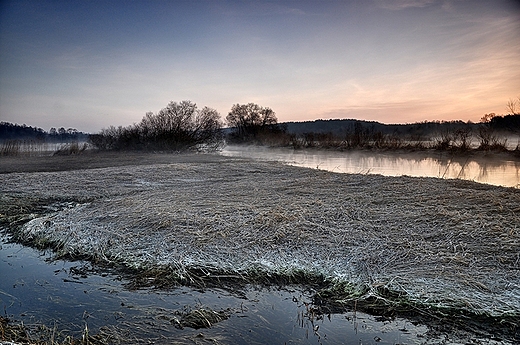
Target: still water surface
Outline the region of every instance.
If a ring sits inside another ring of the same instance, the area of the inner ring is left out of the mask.
[[[228,291],[217,289],[199,291],[184,287],[168,291],[146,290],[130,291],[124,287],[124,280],[115,273],[93,274],[84,274],[84,268],[90,268],[87,262],[50,261],[51,254],[8,242],[4,235],[0,239],[0,299],[3,314],[13,321],[23,322],[32,331],[42,324],[79,339],[86,326],[91,334],[98,332],[102,326],[113,334],[123,335],[127,343],[148,343],[164,344],[176,341],[183,343],[267,344],[420,344],[429,328],[423,325],[415,325],[405,319],[377,321],[375,317],[363,313],[350,311],[318,317],[311,313],[310,293],[297,288],[271,289],[250,287],[242,291]],[[176,328],[171,321],[184,311],[207,308],[217,311],[227,311],[230,319],[214,324],[210,329]]]
[[[491,154],[486,156],[478,155],[457,156],[446,152],[425,153],[409,152],[400,153],[390,152],[353,151],[297,150],[285,148],[271,148],[252,146],[227,146],[222,150],[221,155],[236,157],[247,157],[262,160],[274,160],[297,166],[321,169],[341,173],[381,174],[387,176],[397,176],[430,177],[452,179],[456,178],[500,186],[520,188],[520,159],[515,160],[512,156],[498,156]]]

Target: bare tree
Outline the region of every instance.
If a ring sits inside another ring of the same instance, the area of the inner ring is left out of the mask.
[[[277,120],[275,112],[271,109],[267,107],[265,108],[253,103],[249,103],[247,104],[237,104],[233,105],[231,110],[227,115],[226,119],[228,126],[233,128],[233,133],[236,138],[242,140],[250,139],[256,137],[258,133],[277,125]]]
[[[480,120],[481,123],[489,123],[495,116],[496,118],[496,114],[494,113],[490,113],[488,114],[484,114]]]
[[[506,105],[506,106],[508,110],[511,115],[516,115],[520,114],[520,95],[516,100],[510,99],[509,100]]]
[[[206,107],[200,110],[197,108],[196,104],[189,101],[183,101],[179,103],[175,102],[170,102],[167,107],[160,110],[157,114],[147,113],[139,125],[141,133],[148,143],[152,143],[155,146],[165,146],[169,148],[182,147],[189,147],[205,143],[213,143],[219,140],[222,123],[220,119],[220,114],[214,109]]]

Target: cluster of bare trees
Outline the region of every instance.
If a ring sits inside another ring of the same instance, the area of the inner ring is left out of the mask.
[[[139,123],[126,127],[117,127],[111,126],[103,130],[98,134],[91,135],[90,142],[96,147],[103,150],[183,150],[203,146],[207,148],[214,148],[219,146],[224,138],[222,127],[223,123],[218,112],[214,109],[206,107],[198,109],[195,103],[188,101],[172,102],[157,113],[148,112]],[[230,128],[230,139],[242,142],[254,140],[281,130],[277,123],[276,115],[272,109],[252,103],[242,105],[234,104],[226,119],[227,124]]]
[[[199,145],[218,145],[222,138],[222,124],[219,113],[214,109],[206,107],[198,109],[195,103],[188,101],[172,102],[157,113],[147,112],[140,123],[125,127],[111,127],[104,129],[99,133],[91,136],[91,143],[99,149],[111,150],[183,150]]]

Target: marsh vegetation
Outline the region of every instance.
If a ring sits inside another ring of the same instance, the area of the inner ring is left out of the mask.
[[[330,306],[344,308],[356,305],[390,317],[404,312],[444,320],[480,320],[484,328],[493,326],[508,339],[516,339],[520,301],[518,294],[520,238],[520,195],[518,190],[455,180],[351,174],[336,174],[324,171],[287,166],[282,164],[200,154],[196,155],[147,155],[148,162],[91,168],[82,167],[77,159],[59,171],[1,174],[0,218],[17,241],[40,247],[52,248],[58,257],[87,259],[95,263],[120,267],[132,273],[134,286],[164,288],[181,285],[199,287],[251,284],[279,285],[290,284],[313,286],[316,298]]]
[[[434,332],[433,328],[402,318],[384,318],[372,316],[355,309],[334,312],[312,301],[312,292],[297,286],[247,286],[224,289],[177,287],[172,289],[148,289],[128,290],[125,275],[113,269],[98,269],[86,262],[76,261],[49,260],[53,256],[17,244],[2,242],[0,237],[0,243],[3,247],[0,253],[0,267],[4,278],[0,283],[0,301],[6,303],[5,316],[0,318],[0,343],[10,340],[25,344],[89,344],[94,345],[117,344],[266,344],[283,342],[305,344],[372,343],[376,337],[381,345],[400,343],[418,344],[420,339],[443,339],[446,333]]]

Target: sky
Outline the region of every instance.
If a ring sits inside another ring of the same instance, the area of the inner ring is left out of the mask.
[[[255,103],[275,110],[279,122],[351,118],[390,123],[407,123],[437,120],[479,121],[485,113],[505,114],[507,101],[520,97],[520,2],[511,0],[300,0],[296,1],[210,0],[175,1],[159,0],[83,0],[49,1],[1,0],[0,5],[0,120],[44,128],[63,127],[93,133],[109,126],[126,126],[139,122],[147,111],[157,112],[171,101],[191,100],[200,108],[206,106],[216,109],[224,119],[233,104]]]

